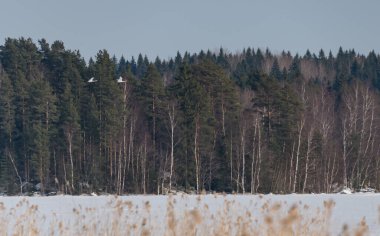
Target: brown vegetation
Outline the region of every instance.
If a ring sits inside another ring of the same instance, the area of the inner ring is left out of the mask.
[[[115,197],[107,203],[107,208],[73,208],[66,218],[62,212],[57,212],[47,216],[40,213],[38,205],[31,205],[28,200],[23,199],[13,208],[8,208],[0,203],[0,235],[117,235],[164,235],[168,236],[185,235],[269,235],[330,235],[331,214],[335,205],[334,201],[324,201],[323,208],[312,212],[312,207],[301,202],[288,206],[287,202],[271,202],[271,200],[260,201],[251,203],[257,205],[260,212],[242,211],[238,201],[230,200],[224,196],[214,196],[224,198],[223,206],[215,212],[211,212],[208,205],[202,201],[202,195],[196,201],[196,206],[192,208],[180,209],[174,197],[167,197],[166,214],[163,210],[161,219],[153,218],[151,202],[147,201],[142,206],[135,205],[131,202]],[[341,235],[369,235],[369,229],[364,217],[356,226],[343,225]]]

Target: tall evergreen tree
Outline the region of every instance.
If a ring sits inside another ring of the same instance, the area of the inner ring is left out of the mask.
[[[33,168],[32,177],[33,179],[37,179],[41,184],[41,191],[44,192],[49,184],[50,168],[50,144],[51,132],[56,116],[56,109],[55,98],[52,93],[52,89],[48,83],[42,79],[38,79],[31,82],[28,101],[28,105],[30,108],[28,115],[28,121],[30,122],[27,127],[28,148],[28,152],[30,155]]]
[[[152,176],[153,180],[156,185],[158,184],[158,167],[159,163],[157,149],[158,145],[157,145],[159,134],[159,127],[162,127],[162,120],[164,103],[164,98],[165,94],[163,81],[157,69],[153,63],[148,66],[147,72],[141,82],[141,97],[142,107],[144,107],[144,113],[147,119],[147,123],[150,130],[150,134],[152,142]]]
[[[277,58],[275,58],[271,69],[270,76],[273,78],[278,80],[282,80],[283,77],[280,69],[279,66]]]
[[[14,118],[15,110],[13,100],[14,94],[12,85],[10,80],[4,70],[0,67],[0,178],[1,182],[0,187],[7,188],[8,192],[12,193],[14,181],[16,174],[19,176],[16,164],[14,160],[14,154],[13,137],[15,126],[15,122]]]
[[[115,68],[116,66],[110,57],[107,51],[103,50],[97,54],[97,60],[95,64],[95,77],[97,80],[94,95],[96,99],[98,111],[99,137],[99,150],[98,173],[95,173],[96,177],[95,184],[112,187],[112,177],[113,179],[112,170],[113,166],[112,157],[112,147],[115,146],[115,142],[122,126],[122,111],[124,110],[117,108],[123,103],[122,92],[116,81]],[[109,175],[101,176],[101,173]]]

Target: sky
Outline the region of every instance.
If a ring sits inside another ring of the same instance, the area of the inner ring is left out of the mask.
[[[304,55],[307,49],[316,54],[322,49],[336,53],[341,45],[345,49],[355,49],[357,53],[366,54],[372,50],[380,54],[380,1],[376,0],[252,0],[187,0],[142,0],[138,1],[122,0],[32,0],[2,1],[0,11],[0,45],[4,44],[6,38],[31,37],[36,44],[40,38],[45,38],[50,44],[57,40],[63,41],[67,49],[78,50],[86,60],[95,56],[99,50],[105,49],[112,55],[118,57],[123,56],[128,59],[141,53],[152,60],[158,56],[162,59],[167,59],[176,55],[177,51],[182,54],[186,51],[194,53],[204,50],[218,51],[222,47],[233,53],[248,47],[264,49],[268,48],[274,53],[279,53],[283,50]]]

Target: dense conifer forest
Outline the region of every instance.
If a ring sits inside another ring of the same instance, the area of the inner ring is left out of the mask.
[[[246,48],[241,52],[231,53],[222,48],[218,51],[201,51],[195,54],[185,53],[168,60],[157,58],[153,61],[142,55],[132,59],[116,58],[103,49],[86,63],[79,51],[66,50],[62,41],[55,41],[51,45],[43,39],[36,42],[26,38],[13,39],[8,37],[0,49],[0,191],[9,194],[23,194],[38,191],[42,193],[59,192],[70,194],[91,193],[166,193],[172,191],[198,192],[207,191],[249,193],[287,193],[330,192],[344,186],[356,189],[364,187],[380,188],[380,93],[380,56],[374,52],[364,55],[340,48],[336,55],[322,50],[316,55],[308,51],[303,55],[293,55],[289,52],[274,54],[268,49]]]

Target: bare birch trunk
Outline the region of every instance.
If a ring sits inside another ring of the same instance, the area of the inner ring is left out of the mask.
[[[23,192],[23,189],[22,180],[20,176],[17,168],[15,164],[14,159],[11,154],[9,150],[8,152],[8,156],[10,159],[14,169],[19,180],[20,184],[20,194],[24,193]]]
[[[68,183],[67,179],[66,164],[64,158],[62,159],[63,163],[64,177],[64,189],[65,193],[69,192],[67,190],[67,183]]]
[[[198,148],[198,142],[199,124],[199,119],[197,116],[195,126],[194,144],[194,156],[196,168],[196,192],[199,193],[199,187],[200,169],[199,157]]]
[[[142,159],[142,163],[141,161],[142,166],[143,182],[142,180],[143,184],[142,182],[143,188],[143,194],[146,194],[146,168],[147,152],[147,139],[145,134],[144,141],[144,153]]]
[[[169,114],[170,128],[170,136],[171,140],[170,147],[170,167],[169,184],[169,191],[173,190],[172,189],[172,179],[174,167],[174,130],[176,126],[175,117],[175,111],[174,104],[172,104],[172,105],[169,109],[168,116]]]
[[[262,159],[261,146],[261,127],[259,122],[258,125],[258,156],[256,176],[256,182],[257,182],[255,191],[258,192],[258,189],[260,185],[260,177],[261,163]]]
[[[256,140],[257,126],[258,120],[256,116],[254,128],[254,132],[252,146],[252,154],[251,171],[251,194],[253,194],[255,190],[255,164],[254,166],[255,162],[256,146]]]
[[[128,162],[127,169],[129,173],[129,168],[131,168],[132,176],[133,181],[135,179],[134,170],[134,118],[132,115],[131,120],[130,128],[129,143],[128,158]]]
[[[347,134],[346,121],[344,118],[343,123],[343,157],[342,155],[343,161],[343,181],[344,187],[346,187],[348,186],[347,179]]]
[[[245,193],[245,131],[245,125],[243,125],[241,137],[241,146],[242,152],[241,150],[242,156],[242,171],[241,182],[242,192]]]
[[[312,128],[309,132],[308,138],[307,141],[306,161],[305,166],[305,173],[303,187],[302,192],[305,193],[305,189],[307,185],[308,176],[309,166],[309,159],[311,151],[311,147],[313,134],[313,130]]]
[[[74,187],[74,167],[73,162],[72,145],[72,132],[69,132],[68,135],[69,150],[69,154],[71,167],[71,186],[72,190],[76,189]]]
[[[232,151],[233,153],[232,137],[232,132],[230,135],[230,176],[231,190],[233,186],[233,155]]]
[[[295,170],[294,174],[293,189],[292,191],[293,193],[296,192],[297,179],[298,175],[299,162],[300,154],[301,139],[303,127],[304,127],[304,119],[301,119],[299,126],[298,135],[298,140],[296,156]]]
[[[291,191],[292,187],[293,179],[294,174],[293,176],[293,162],[294,156],[295,142],[293,142],[291,156],[290,162],[289,177],[289,182],[288,191]]]

